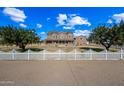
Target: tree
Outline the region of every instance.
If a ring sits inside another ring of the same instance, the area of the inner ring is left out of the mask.
[[[118,31],[119,29],[117,25],[115,25],[111,27],[109,27],[105,25],[100,25],[102,26],[99,26],[94,29],[93,29],[92,33],[89,38],[92,42],[100,44],[102,44],[108,51],[109,49],[111,46],[111,45],[115,44],[119,37],[118,35]]]
[[[117,34],[119,38],[118,39],[116,42],[116,45],[123,46],[124,44],[124,21],[121,21],[119,25],[118,26],[118,34]]]
[[[19,28],[12,26],[8,25],[10,26],[6,26],[0,27],[0,34],[3,42],[6,44],[15,45],[20,47],[18,48],[22,48],[24,51],[26,46],[28,44],[36,43],[40,41],[40,39],[36,33],[34,29],[29,29]]]
[[[10,26],[1,26],[0,28],[0,32],[1,40],[2,44],[6,44],[9,45],[7,44],[12,45],[14,42],[14,35],[13,31],[15,30],[15,27],[8,25]]]
[[[16,37],[15,41],[16,40],[17,40],[16,43],[18,46],[24,50],[26,45],[29,44],[36,43],[40,41],[40,39],[37,34],[36,34],[34,30],[26,30],[21,28],[16,31],[18,31],[17,34],[20,36]],[[20,34],[18,34],[18,33],[19,33]]]

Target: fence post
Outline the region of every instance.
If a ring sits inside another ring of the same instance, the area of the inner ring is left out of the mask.
[[[75,51],[75,61],[77,59],[76,54],[76,48]]]
[[[45,50],[43,50],[43,60],[45,60]]]
[[[123,49],[121,47],[121,60],[123,60]]]
[[[61,60],[61,49],[59,49],[59,60]]]
[[[106,50],[105,56],[106,54],[106,60],[108,60],[108,51]]]
[[[90,48],[90,60],[94,59],[92,57],[92,55],[93,54]]]
[[[30,50],[28,48],[28,62],[30,59]]]
[[[12,60],[15,60],[15,49],[13,49],[12,52]]]

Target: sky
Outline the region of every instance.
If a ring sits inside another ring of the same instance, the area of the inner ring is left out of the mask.
[[[1,7],[0,10],[0,26],[12,25],[28,29],[35,29],[37,34],[41,37],[42,40],[46,39],[47,35],[48,32],[53,31],[65,31],[73,32],[74,36],[78,36],[82,35],[88,37],[92,30],[94,28],[100,24],[109,24],[118,23],[122,20],[124,20],[124,8],[122,7],[82,7]]]

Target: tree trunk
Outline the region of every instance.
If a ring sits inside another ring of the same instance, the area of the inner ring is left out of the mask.
[[[108,52],[109,48],[110,47],[105,47]]]
[[[25,49],[25,45],[23,43],[22,48],[24,51]]]
[[[106,50],[108,51],[111,45],[107,45],[109,46],[105,46]]]
[[[19,47],[23,49],[21,50],[25,50],[25,45],[22,43],[18,45],[20,46]]]

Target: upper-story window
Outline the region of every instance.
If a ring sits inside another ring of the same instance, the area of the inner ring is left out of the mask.
[[[65,37],[65,35],[64,34],[60,34],[59,38],[60,36],[60,39],[64,39]]]
[[[64,36],[60,35],[60,39],[63,39],[63,37]]]
[[[55,39],[58,37],[56,35],[52,35],[52,38]]]
[[[69,33],[68,38],[72,38],[72,35],[70,34]]]

